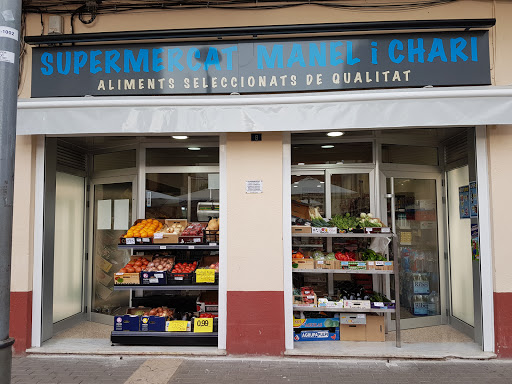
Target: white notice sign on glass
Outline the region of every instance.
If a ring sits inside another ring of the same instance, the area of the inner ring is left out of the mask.
[[[262,187],[263,189],[262,182],[263,184],[262,180],[249,180],[251,181],[246,181],[246,193],[250,193],[252,194],[256,193],[261,193],[263,192]]]
[[[102,230],[106,229],[111,230],[111,214],[112,216],[111,207],[111,200],[97,200],[97,229]]]
[[[114,230],[127,230],[129,227],[129,199],[122,199],[118,200],[114,200]]]

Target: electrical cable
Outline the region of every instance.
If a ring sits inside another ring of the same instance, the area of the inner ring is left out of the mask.
[[[95,9],[91,11],[90,1],[78,0],[59,1],[49,0],[30,1],[26,0],[24,4],[24,11],[28,13],[40,12],[56,14],[64,14],[79,15],[80,21],[87,24],[92,22],[100,14],[157,10],[198,9],[212,8],[219,9],[242,10],[260,10],[283,9],[307,5],[312,5],[340,9],[363,11],[404,11],[425,8],[454,2],[459,0],[396,0],[392,2],[378,0],[357,2],[353,0],[320,0],[316,1],[304,0],[286,0],[282,1],[268,0],[219,0],[215,2],[204,0],[169,0],[159,1],[155,0],[137,1],[104,0],[95,4]],[[83,13],[91,13],[91,19],[84,20]],[[69,8],[79,6],[73,12]]]

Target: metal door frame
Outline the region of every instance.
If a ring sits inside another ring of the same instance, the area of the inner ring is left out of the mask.
[[[92,300],[94,269],[93,260],[94,262],[94,216],[95,208],[94,191],[96,185],[103,185],[125,183],[132,183],[132,214],[130,220],[132,223],[134,217],[138,217],[137,184],[137,174],[113,177],[96,177],[90,180],[89,185],[89,193],[88,224],[87,232],[88,234],[88,250],[89,256],[87,262],[87,283],[85,289],[87,297],[87,320],[104,324],[111,325],[113,320],[111,316],[92,312]]]
[[[393,177],[397,179],[409,178],[409,179],[432,180],[436,180],[438,229],[439,276],[441,311],[441,315],[435,316],[427,316],[422,318],[406,319],[401,318],[401,329],[405,329],[418,328],[446,324],[448,323],[447,310],[449,308],[447,286],[447,260],[445,256],[446,246],[446,237],[444,199],[443,175],[441,171],[433,167],[426,167],[422,172],[420,165],[418,171],[411,171],[409,166],[404,171],[400,170],[400,166],[393,166],[392,169],[383,169],[380,173],[380,183],[381,191],[386,191],[386,184],[387,178]],[[387,218],[387,204],[381,204],[381,217]],[[393,322],[389,330],[394,330]]]

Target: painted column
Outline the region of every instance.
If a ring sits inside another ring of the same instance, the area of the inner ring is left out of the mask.
[[[227,326],[226,349],[229,354],[257,354],[280,355],[285,349],[283,274],[283,240],[282,217],[283,204],[282,147],[283,141],[281,132],[262,133],[262,141],[251,142],[251,133],[237,133],[227,134],[226,143],[227,201],[227,221],[229,230],[227,236]],[[246,193],[246,181],[262,180],[262,193]]]
[[[512,188],[512,182],[510,170],[510,159],[512,147],[512,126],[488,126],[489,152],[489,172],[490,182],[492,242],[493,247],[494,297],[495,349],[497,357],[512,358],[512,271],[510,259],[511,248],[510,239],[510,211],[511,207],[510,192]]]
[[[10,335],[15,339],[14,354],[23,354],[31,345],[32,319],[32,301],[33,245],[33,218],[34,204],[32,182],[34,176],[33,159],[33,138],[29,136],[17,136],[16,147],[13,216],[12,255],[10,307]]]

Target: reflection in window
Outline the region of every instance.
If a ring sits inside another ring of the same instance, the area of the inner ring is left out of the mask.
[[[207,221],[208,217],[203,215],[205,204],[218,203],[219,199],[218,174],[196,173],[190,173],[162,174],[151,173],[146,175],[146,218],[183,218],[193,222],[200,221]],[[218,211],[218,206],[212,208]]]
[[[296,175],[298,176],[292,176],[292,186],[291,190],[292,196],[292,200],[313,207],[318,207],[322,216],[325,216],[325,178],[323,175],[307,176],[302,175],[302,176]]]
[[[362,212],[366,213],[370,212],[370,195],[369,174],[338,174],[331,176],[331,205],[332,215],[350,213],[351,215],[358,216]]]

